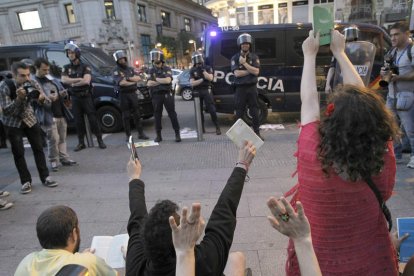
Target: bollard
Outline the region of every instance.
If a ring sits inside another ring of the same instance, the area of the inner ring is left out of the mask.
[[[197,141],[201,141],[203,140],[202,123],[201,116],[201,112],[199,94],[197,91],[193,91],[194,106],[195,112],[196,125],[197,133]]]
[[[88,147],[94,147],[94,144],[91,132],[91,130],[88,118],[86,114],[84,114],[84,120],[86,136],[87,143]]]

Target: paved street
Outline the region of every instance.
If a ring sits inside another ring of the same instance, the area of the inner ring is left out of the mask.
[[[95,147],[74,154],[73,149],[77,142],[73,132],[69,137],[68,146],[72,158],[81,164],[76,167],[64,167],[58,172],[50,174],[61,184],[56,188],[52,189],[41,186],[34,164],[33,156],[30,149],[25,154],[33,176],[33,190],[31,194],[23,195],[19,194],[20,183],[13,161],[10,149],[0,151],[0,188],[12,192],[10,199],[16,204],[12,209],[0,212],[0,275],[12,275],[19,261],[30,252],[40,249],[35,232],[35,222],[40,213],[49,206],[63,204],[71,207],[78,213],[82,238],[81,249],[89,247],[94,235],[114,235],[126,232],[126,226],[129,215],[128,202],[128,180],[125,167],[129,157],[129,152],[124,142],[124,133],[109,134],[103,139],[108,147],[105,151]],[[205,134],[203,142],[198,142],[194,139],[185,140],[181,143],[174,143],[174,133],[167,115],[163,117],[163,141],[159,147],[138,148],[143,167],[142,179],[146,182],[146,196],[149,209],[159,199],[169,198],[178,202],[180,206],[188,206],[193,202],[201,202],[203,215],[208,218],[221,191],[234,166],[237,156],[237,148],[224,134],[231,125],[231,116],[222,114],[218,117],[222,125],[223,136],[216,136],[208,114],[206,115],[207,129],[210,133]],[[287,121],[272,113],[268,123],[284,123],[286,129],[264,132],[265,144],[258,152],[249,172],[250,180],[245,186],[237,214],[238,221],[232,250],[240,250],[246,253],[248,266],[252,268],[254,275],[284,275],[287,239],[270,227],[266,217],[269,213],[265,204],[267,198],[271,195],[280,196],[296,183],[296,178],[290,177],[295,170],[296,161],[293,155],[298,132],[294,116]],[[389,203],[394,219],[399,216],[414,216],[414,171],[406,168],[404,164],[398,166],[398,176],[395,194]],[[184,102],[177,97],[177,111],[181,127],[194,128],[193,102]],[[152,118],[144,122],[145,131],[151,138],[155,137]],[[403,157],[408,161],[408,154]]]

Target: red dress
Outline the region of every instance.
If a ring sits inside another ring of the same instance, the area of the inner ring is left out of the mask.
[[[311,226],[311,231],[314,249],[323,275],[356,275],[360,276],[372,275],[378,276],[382,275],[393,276],[397,275],[397,263],[396,254],[390,239],[385,217],[380,209],[377,199],[367,183],[363,181],[352,182],[344,180],[333,172],[327,178],[322,171],[321,164],[317,157],[317,152],[320,139],[318,130],[319,122],[312,122],[302,127],[298,142],[297,160],[298,182],[292,202],[301,201]],[[385,162],[383,171],[377,176],[371,177],[386,201],[390,198],[395,182],[396,168],[392,142],[388,142],[388,152],[384,156]],[[301,275],[293,244],[289,241],[286,275]]]

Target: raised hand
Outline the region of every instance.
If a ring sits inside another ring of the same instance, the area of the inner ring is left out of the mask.
[[[335,56],[338,54],[343,53],[345,50],[345,36],[336,30],[332,30],[331,33],[331,41],[330,48],[332,52],[334,55]]]
[[[127,165],[127,173],[130,179],[140,179],[141,172],[142,170],[140,161],[137,159],[133,160],[130,160]]]
[[[306,38],[302,45],[302,48],[304,56],[316,56],[317,53],[319,49],[319,33],[316,34],[316,38],[313,30],[311,30],[310,29],[308,38]]]
[[[193,203],[192,206],[191,213],[189,216],[187,215],[188,211],[186,207],[183,208],[180,220],[180,224],[177,226],[176,222],[173,216],[169,216],[169,221],[172,232],[173,242],[176,252],[185,252],[190,250],[194,250],[195,245],[197,241],[203,232],[204,231],[205,223],[204,219],[201,216],[201,207],[200,203]]]
[[[246,162],[249,167],[256,154],[256,149],[252,142],[250,141],[245,141],[245,142],[244,146],[240,148],[238,158],[238,162]]]

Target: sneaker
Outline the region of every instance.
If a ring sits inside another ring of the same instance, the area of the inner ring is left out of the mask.
[[[67,159],[69,160],[62,160],[61,162],[63,166],[72,166],[77,165],[77,162],[73,160]]]
[[[414,156],[411,156],[410,161],[407,165],[408,168],[414,169]]]
[[[2,197],[6,197],[10,195],[11,194],[7,191],[1,191],[0,189],[0,199]]]
[[[6,210],[11,208],[11,206],[12,208],[14,204],[10,202],[5,201],[7,200],[0,199],[0,210]]]
[[[78,144],[75,148],[74,151],[77,152],[86,148],[86,145],[82,143]]]
[[[23,184],[20,190],[21,195],[22,194],[25,194],[30,193],[32,189],[31,188],[31,183],[29,182],[27,182]]]
[[[58,163],[56,161],[52,161],[54,162],[51,162],[51,168],[53,172],[57,172],[59,169]]]
[[[50,176],[48,176],[42,184],[47,187],[52,187],[50,188],[58,186],[58,183],[50,178]]]

